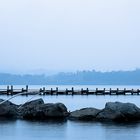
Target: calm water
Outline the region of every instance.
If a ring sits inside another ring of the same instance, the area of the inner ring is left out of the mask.
[[[37,139],[44,140],[72,140],[70,139],[77,140],[89,140],[93,139],[102,140],[116,140],[120,139],[135,140],[139,140],[140,138],[140,123],[121,124],[111,123],[104,123],[90,122],[86,123],[82,122],[74,122],[70,121],[62,122],[36,122],[24,121],[20,120],[12,121],[0,120],[0,138],[3,140],[12,140],[10,139],[19,140],[39,140]],[[136,105],[140,107],[140,96],[130,96],[132,95],[122,96],[88,96],[84,95],[86,96],[34,96],[35,97],[32,99],[43,98],[46,103],[49,102],[61,102],[65,104],[70,111],[71,111],[85,107],[89,107],[104,108],[106,102],[111,101],[131,102],[136,104]],[[74,85],[75,89],[86,88],[92,89],[97,87],[101,89],[105,87],[109,89],[110,87],[115,89],[119,87],[121,89],[126,88],[130,89],[134,88],[135,89],[140,88],[139,86],[75,86]],[[29,97],[22,96],[20,96],[13,99],[11,101],[18,104],[26,103],[25,102],[33,97],[33,96],[27,96]],[[60,86],[60,89],[70,88],[73,86]],[[38,89],[44,86],[30,86],[31,88]],[[0,96],[0,98],[6,99],[10,97],[7,96]],[[57,86],[47,86],[48,89],[52,87],[54,88]],[[24,86],[15,86],[19,88]],[[1,88],[3,87],[5,86],[1,86]]]

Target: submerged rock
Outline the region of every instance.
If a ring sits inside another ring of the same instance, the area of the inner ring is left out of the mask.
[[[12,118],[10,119],[18,117],[17,116],[17,111],[18,105],[16,105],[12,103],[9,101],[5,101],[1,99],[0,100],[0,118]]]
[[[82,120],[85,121],[83,120],[88,121],[95,120],[97,115],[101,110],[93,108],[85,108],[83,109],[77,110],[70,113],[69,119],[74,120]]]
[[[106,102],[105,108],[98,114],[96,118],[98,119],[96,120],[107,121],[105,120],[120,121],[135,121],[140,120],[140,110],[135,104],[129,103],[113,102],[108,102],[107,104]]]

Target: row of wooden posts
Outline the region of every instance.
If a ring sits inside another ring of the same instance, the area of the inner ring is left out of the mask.
[[[13,85],[9,86],[8,84],[6,91],[5,89],[1,89],[0,92],[1,93],[14,94],[26,92],[30,91],[29,90],[29,88],[27,84],[25,90],[24,88],[18,89],[14,89],[14,86]]]
[[[140,93],[140,89],[129,89],[129,90],[125,88],[123,89],[118,89],[120,88],[114,89],[110,89],[112,88],[108,89],[104,88],[105,89],[99,89],[97,88],[93,90],[89,90],[89,88],[83,89],[83,88],[80,90],[75,90],[73,86],[71,89],[60,90],[59,89],[57,86],[56,89],[51,88],[50,90],[46,89],[45,87],[41,88],[38,90],[33,89],[29,89],[29,87],[30,86],[26,85],[26,88],[16,89],[11,85],[12,86],[7,86],[7,89],[0,89],[0,94],[4,94],[11,95],[21,93],[28,95],[31,95],[36,94],[37,91],[40,95],[44,94],[42,95],[70,95],[68,94],[73,95],[124,95],[129,94],[133,95],[135,94],[139,95]]]
[[[115,89],[111,89],[111,87],[108,91],[106,88],[102,89],[95,88],[97,89],[93,90],[89,90],[89,88],[83,89],[83,88],[80,90],[74,90],[74,88],[73,86],[71,90],[70,90],[66,88],[66,90],[59,90],[57,86],[55,90],[54,91],[52,87],[51,90],[46,90],[44,86],[43,90],[41,87],[40,92],[46,94],[51,94],[51,95],[55,94],[60,95],[64,95],[62,94],[68,95],[69,93],[73,95],[79,94],[82,95],[126,95],[128,93],[132,95],[136,94],[139,95],[140,93],[140,89],[134,90],[135,89],[127,90],[125,87],[122,91],[122,88],[121,91],[118,87],[115,91]]]

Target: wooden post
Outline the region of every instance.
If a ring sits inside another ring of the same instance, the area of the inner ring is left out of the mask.
[[[53,88],[51,88],[51,95],[53,95]]]
[[[139,89],[137,89],[137,95],[139,95]]]
[[[134,93],[134,89],[132,89],[131,94],[132,96]]]
[[[110,90],[110,96],[112,92],[112,91],[111,87]]]
[[[81,95],[83,95],[83,88],[81,88]]]
[[[22,88],[21,90],[22,94],[24,92],[24,88]]]
[[[58,92],[58,87],[56,87],[56,91]]]
[[[26,85],[26,92],[28,92],[28,85]]]
[[[45,92],[45,87],[43,87],[43,92]]]
[[[116,96],[117,94],[118,96],[119,90],[119,88],[117,88]]]
[[[45,87],[43,87],[43,95],[45,95],[45,91],[46,91]]]
[[[95,90],[96,96],[98,93],[98,88],[96,88],[96,92]]]
[[[74,93],[74,87],[72,87],[72,96]]]
[[[40,88],[39,92],[42,92],[42,88]]]
[[[9,90],[10,92],[9,86],[7,86],[7,95],[9,95]]]
[[[68,89],[66,87],[66,91],[65,92],[67,96],[68,94]]]
[[[11,85],[11,95],[13,95],[13,85]]]
[[[87,87],[86,92],[87,96],[89,93],[89,89]]]
[[[56,87],[56,95],[58,95],[58,87]]]
[[[139,94],[140,96],[140,89],[138,89]]]
[[[124,88],[124,96],[126,93],[126,88]]]
[[[104,88],[103,94],[105,95],[106,88]]]

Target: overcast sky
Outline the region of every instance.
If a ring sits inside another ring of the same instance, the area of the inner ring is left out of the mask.
[[[140,68],[140,0],[115,0],[117,1],[109,0],[2,0],[0,2],[0,71],[8,71],[27,72],[40,70],[59,71],[93,70],[92,69],[104,71],[117,70],[131,70],[136,68]]]

